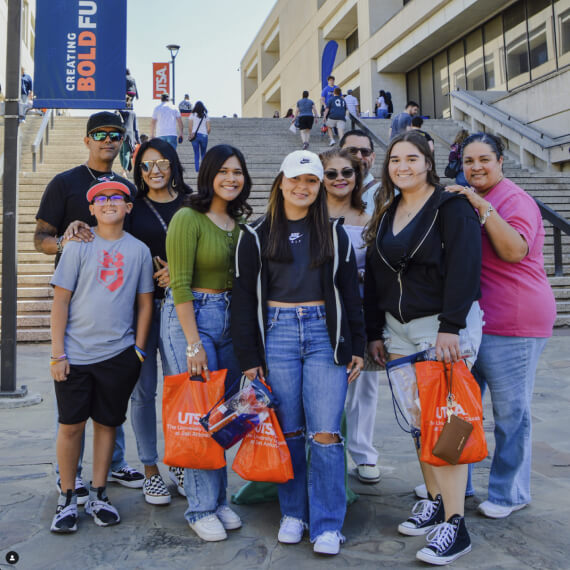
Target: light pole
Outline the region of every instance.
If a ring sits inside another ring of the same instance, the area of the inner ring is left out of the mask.
[[[175,104],[175,59],[179,51],[180,46],[175,44],[170,44],[165,47],[170,51],[171,56],[172,74],[172,103]]]

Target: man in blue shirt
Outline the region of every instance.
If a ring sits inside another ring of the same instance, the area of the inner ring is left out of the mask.
[[[412,120],[412,117],[416,116],[419,112],[419,105],[413,101],[408,101],[405,110],[393,117],[389,133],[390,140],[398,134],[406,131],[411,124]]]
[[[322,91],[321,96],[321,116],[323,116],[325,108],[328,104],[330,99],[333,95],[334,89],[338,87],[334,83],[336,78],[332,75],[327,78],[328,83]]]

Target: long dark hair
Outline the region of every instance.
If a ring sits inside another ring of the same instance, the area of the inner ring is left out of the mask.
[[[235,156],[239,161],[244,177],[244,185],[242,190],[236,198],[227,204],[227,213],[236,220],[242,217],[250,217],[252,209],[247,202],[251,189],[252,183],[244,157],[240,150],[228,144],[221,144],[213,147],[207,151],[200,166],[197,184],[197,192],[188,197],[185,205],[205,214],[209,209],[214,195],[213,182],[223,165],[230,157]]]
[[[263,247],[262,254],[265,258],[279,262],[292,262],[293,259],[289,243],[288,223],[285,211],[283,194],[281,186],[284,175],[281,171],[272,184],[267,210],[267,216],[270,226],[269,237]],[[310,230],[310,250],[311,262],[310,267],[318,267],[333,258],[334,252],[331,227],[326,200],[326,192],[321,182],[317,197],[308,210],[307,219]]]
[[[184,181],[183,174],[184,170],[179,159],[177,152],[169,143],[159,138],[152,138],[141,144],[136,155],[134,166],[134,182],[138,190],[137,197],[143,197],[147,195],[149,189],[142,176],[141,166],[142,158],[146,150],[151,148],[159,152],[162,156],[170,161],[171,174],[169,182],[169,189],[179,194],[188,194],[192,193],[191,187]]]
[[[375,195],[375,206],[373,215],[363,234],[364,239],[367,246],[371,245],[374,243],[379,224],[383,215],[393,202],[395,195],[395,186],[389,175],[389,167],[391,154],[392,150],[397,143],[406,142],[413,144],[424,157],[429,167],[426,178],[429,185],[436,186],[439,182],[439,177],[436,172],[434,156],[429,146],[425,137],[413,131],[408,131],[395,137],[390,143],[386,151],[385,157],[382,169],[382,181],[380,189]]]
[[[207,110],[204,105],[201,101],[197,101],[194,106],[192,110],[192,112],[196,114],[200,118],[204,118],[207,114]]]
[[[337,157],[347,160],[351,165],[355,172],[355,185],[351,195],[350,206],[362,213],[365,211],[366,206],[362,199],[363,190],[362,181],[363,180],[361,162],[346,149],[333,149],[320,154],[319,157],[325,169],[328,162]]]

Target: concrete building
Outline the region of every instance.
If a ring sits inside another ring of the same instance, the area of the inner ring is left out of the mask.
[[[24,0],[22,3],[21,46],[21,64],[25,69],[27,73],[33,77],[34,63],[33,57],[35,46],[35,32],[36,4],[36,0]],[[5,94],[6,82],[7,28],[8,0],[0,0],[0,83],[2,87],[2,93]]]
[[[504,111],[525,125],[538,129],[554,139],[570,133],[570,114],[568,100],[570,89],[570,0],[278,0],[241,62],[242,90],[242,113],[244,117],[270,117],[276,109],[282,113],[294,105],[306,88],[317,105],[325,77],[331,72],[344,94],[350,88],[359,99],[361,112],[373,114],[375,100],[380,89],[391,91],[395,112],[402,111],[408,98],[419,101],[422,115],[434,118],[451,117],[463,119],[462,112],[453,113],[452,92],[458,88],[476,93],[495,108]]]

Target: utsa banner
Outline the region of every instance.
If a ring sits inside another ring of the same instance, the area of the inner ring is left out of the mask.
[[[163,93],[169,93],[170,77],[169,78],[170,65],[167,61],[166,63],[153,63],[153,99],[160,99]]]
[[[35,98],[33,106],[41,108],[106,108],[113,109],[125,107],[126,85],[125,73],[126,59],[127,0],[37,0],[34,87]]]

